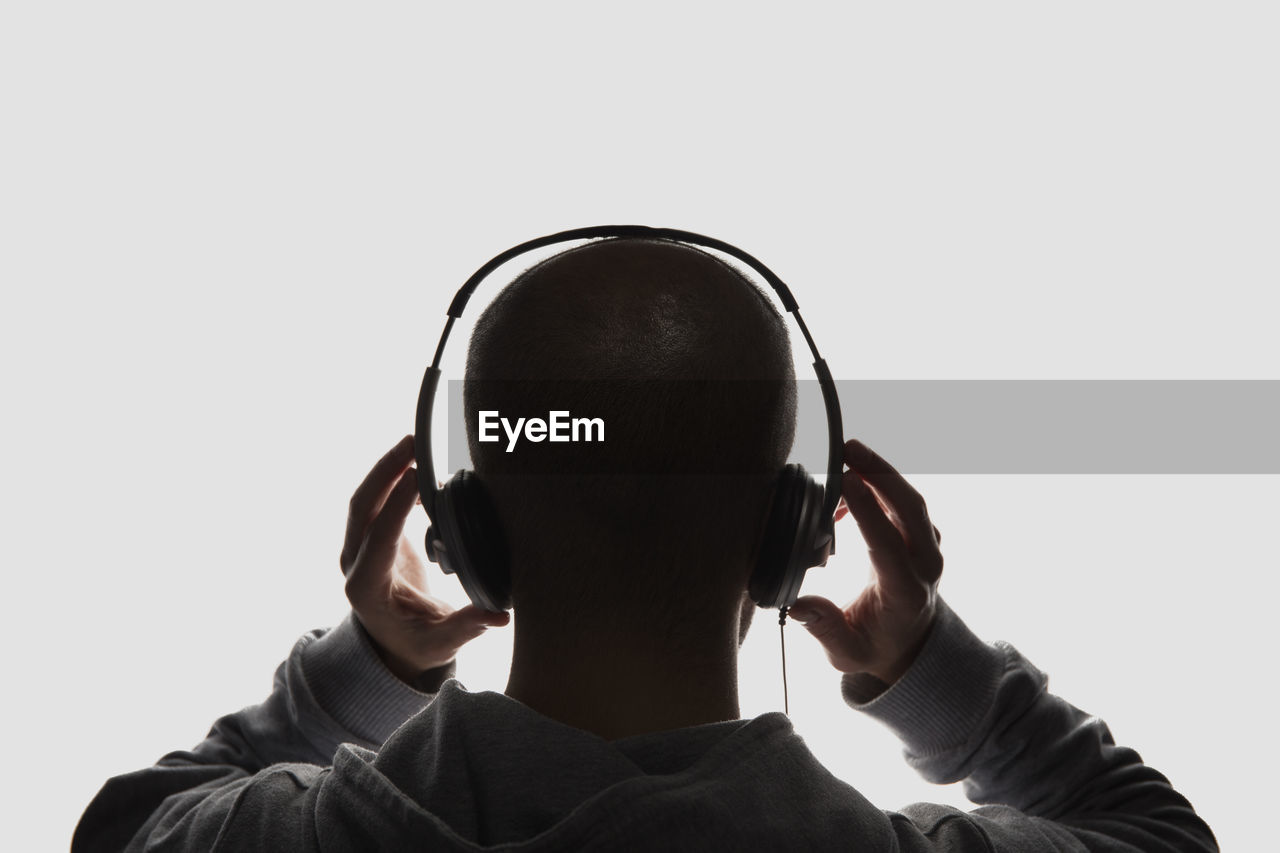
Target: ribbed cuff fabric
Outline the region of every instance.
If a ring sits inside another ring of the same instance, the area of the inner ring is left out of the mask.
[[[408,719],[426,707],[434,696],[414,689],[390,672],[382,662],[365,630],[352,612],[341,623],[307,646],[302,652],[301,667],[308,686],[317,704],[338,724],[357,739],[380,745]]]
[[[885,689],[883,682],[871,676],[845,674],[842,679],[842,694],[846,704],[883,722],[902,740],[908,752],[918,756],[940,753],[967,743],[991,707],[1006,665],[1006,655],[1002,648],[985,643],[972,633],[961,619],[939,598],[936,619],[929,637],[915,661],[897,682]]]

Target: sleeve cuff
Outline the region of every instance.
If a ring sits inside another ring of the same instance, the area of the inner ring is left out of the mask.
[[[975,636],[943,600],[939,599],[936,619],[929,637],[915,661],[897,682],[885,689],[883,682],[867,674],[845,674],[842,679],[842,695],[848,705],[882,722],[900,738],[909,753],[921,756],[942,752],[967,742],[990,708],[1006,664],[1006,655],[1001,647],[987,644]]]
[[[416,690],[392,674],[381,661],[369,637],[352,612],[340,624],[309,644],[303,651],[301,663],[303,675],[318,706],[354,738],[380,746],[402,724],[429,704],[434,695]]]

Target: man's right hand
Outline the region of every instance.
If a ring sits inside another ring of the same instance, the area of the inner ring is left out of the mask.
[[[392,673],[410,685],[429,693],[439,688],[443,668],[453,661],[461,646],[483,633],[487,627],[507,625],[510,613],[490,613],[470,603],[458,610],[428,592],[424,563],[403,533],[406,520],[418,498],[412,434],[403,438],[378,461],[352,496],[344,545],[340,557],[347,596],[358,619],[373,641],[376,651]]]
[[[893,467],[862,443],[852,440],[845,444],[844,460],[849,469],[844,475],[842,487],[844,505],[856,521],[867,546],[875,575],[872,583],[852,602],[842,609],[821,596],[801,596],[789,611],[822,645],[834,668],[845,673],[870,673],[890,685],[905,673],[925,643],[937,610],[937,586],[943,567],[939,532],[930,521],[924,499]]]

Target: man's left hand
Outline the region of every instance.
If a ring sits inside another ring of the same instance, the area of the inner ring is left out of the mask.
[[[416,470],[413,466],[413,437],[408,435],[378,461],[351,497],[346,537],[339,561],[346,580],[345,591],[357,618],[371,636],[386,666],[402,680],[416,687],[422,674],[452,662],[461,646],[483,633],[487,627],[508,625],[510,614],[489,612],[470,604],[455,611],[445,602],[428,594],[424,564],[402,532],[407,518],[418,500]]]

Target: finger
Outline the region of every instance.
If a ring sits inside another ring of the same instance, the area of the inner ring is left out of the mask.
[[[877,583],[888,593],[894,596],[916,592],[919,586],[919,575],[933,572],[933,558],[913,555],[900,522],[888,515],[881,502],[856,471],[847,471],[844,475],[845,492],[850,508],[866,543]],[[941,556],[934,545],[934,551],[937,555],[937,574],[941,569]],[[915,566],[918,561],[925,565],[921,570]]]
[[[377,462],[354,492],[349,505],[348,522],[340,561],[345,574],[358,552],[368,525],[377,515],[398,477],[413,460],[413,436],[408,434]]]
[[[859,472],[889,503],[894,510],[905,516],[907,511],[923,504],[923,499],[920,495],[893,466],[868,447],[857,440],[849,440],[844,446],[844,461],[848,467]]]
[[[467,622],[472,622],[489,627],[503,627],[510,623],[511,615],[510,611],[490,611],[472,604],[468,604],[450,614],[450,618]]]
[[[362,543],[354,549],[361,559],[352,563],[357,572],[362,566],[374,570],[390,572],[394,564],[398,543],[417,494],[416,468],[411,467],[404,471],[390,492],[377,516],[369,526]]]
[[[499,612],[488,611],[471,604],[469,604],[448,614],[434,630],[433,634],[444,644],[455,649],[483,634],[490,627],[502,627],[510,623],[510,613],[505,611]]]
[[[838,521],[849,513],[849,509],[843,495],[839,499],[834,515],[834,521]]]
[[[859,472],[863,477],[889,505],[894,514],[900,519],[905,528],[905,532],[911,545],[936,545],[929,520],[924,499],[893,466],[865,445],[856,440],[850,440],[845,445],[844,461],[852,469]]]
[[[840,611],[839,607],[828,599],[817,595],[806,595],[798,598],[788,609],[788,615],[792,618],[806,624],[814,624],[823,619]]]
[[[887,498],[875,487],[875,486],[862,479],[866,483],[882,513],[887,517],[898,532],[904,543],[910,543],[910,536],[905,522]]]
[[[807,631],[819,641],[834,666],[843,671],[851,671],[858,663],[867,659],[870,648],[865,637],[853,628],[840,608],[828,599],[814,595],[799,597],[789,610],[789,615],[802,623]]]
[[[858,471],[845,471],[842,478],[843,496],[849,511],[857,523],[870,552],[894,556],[906,556],[906,543],[901,532],[894,525]]]

